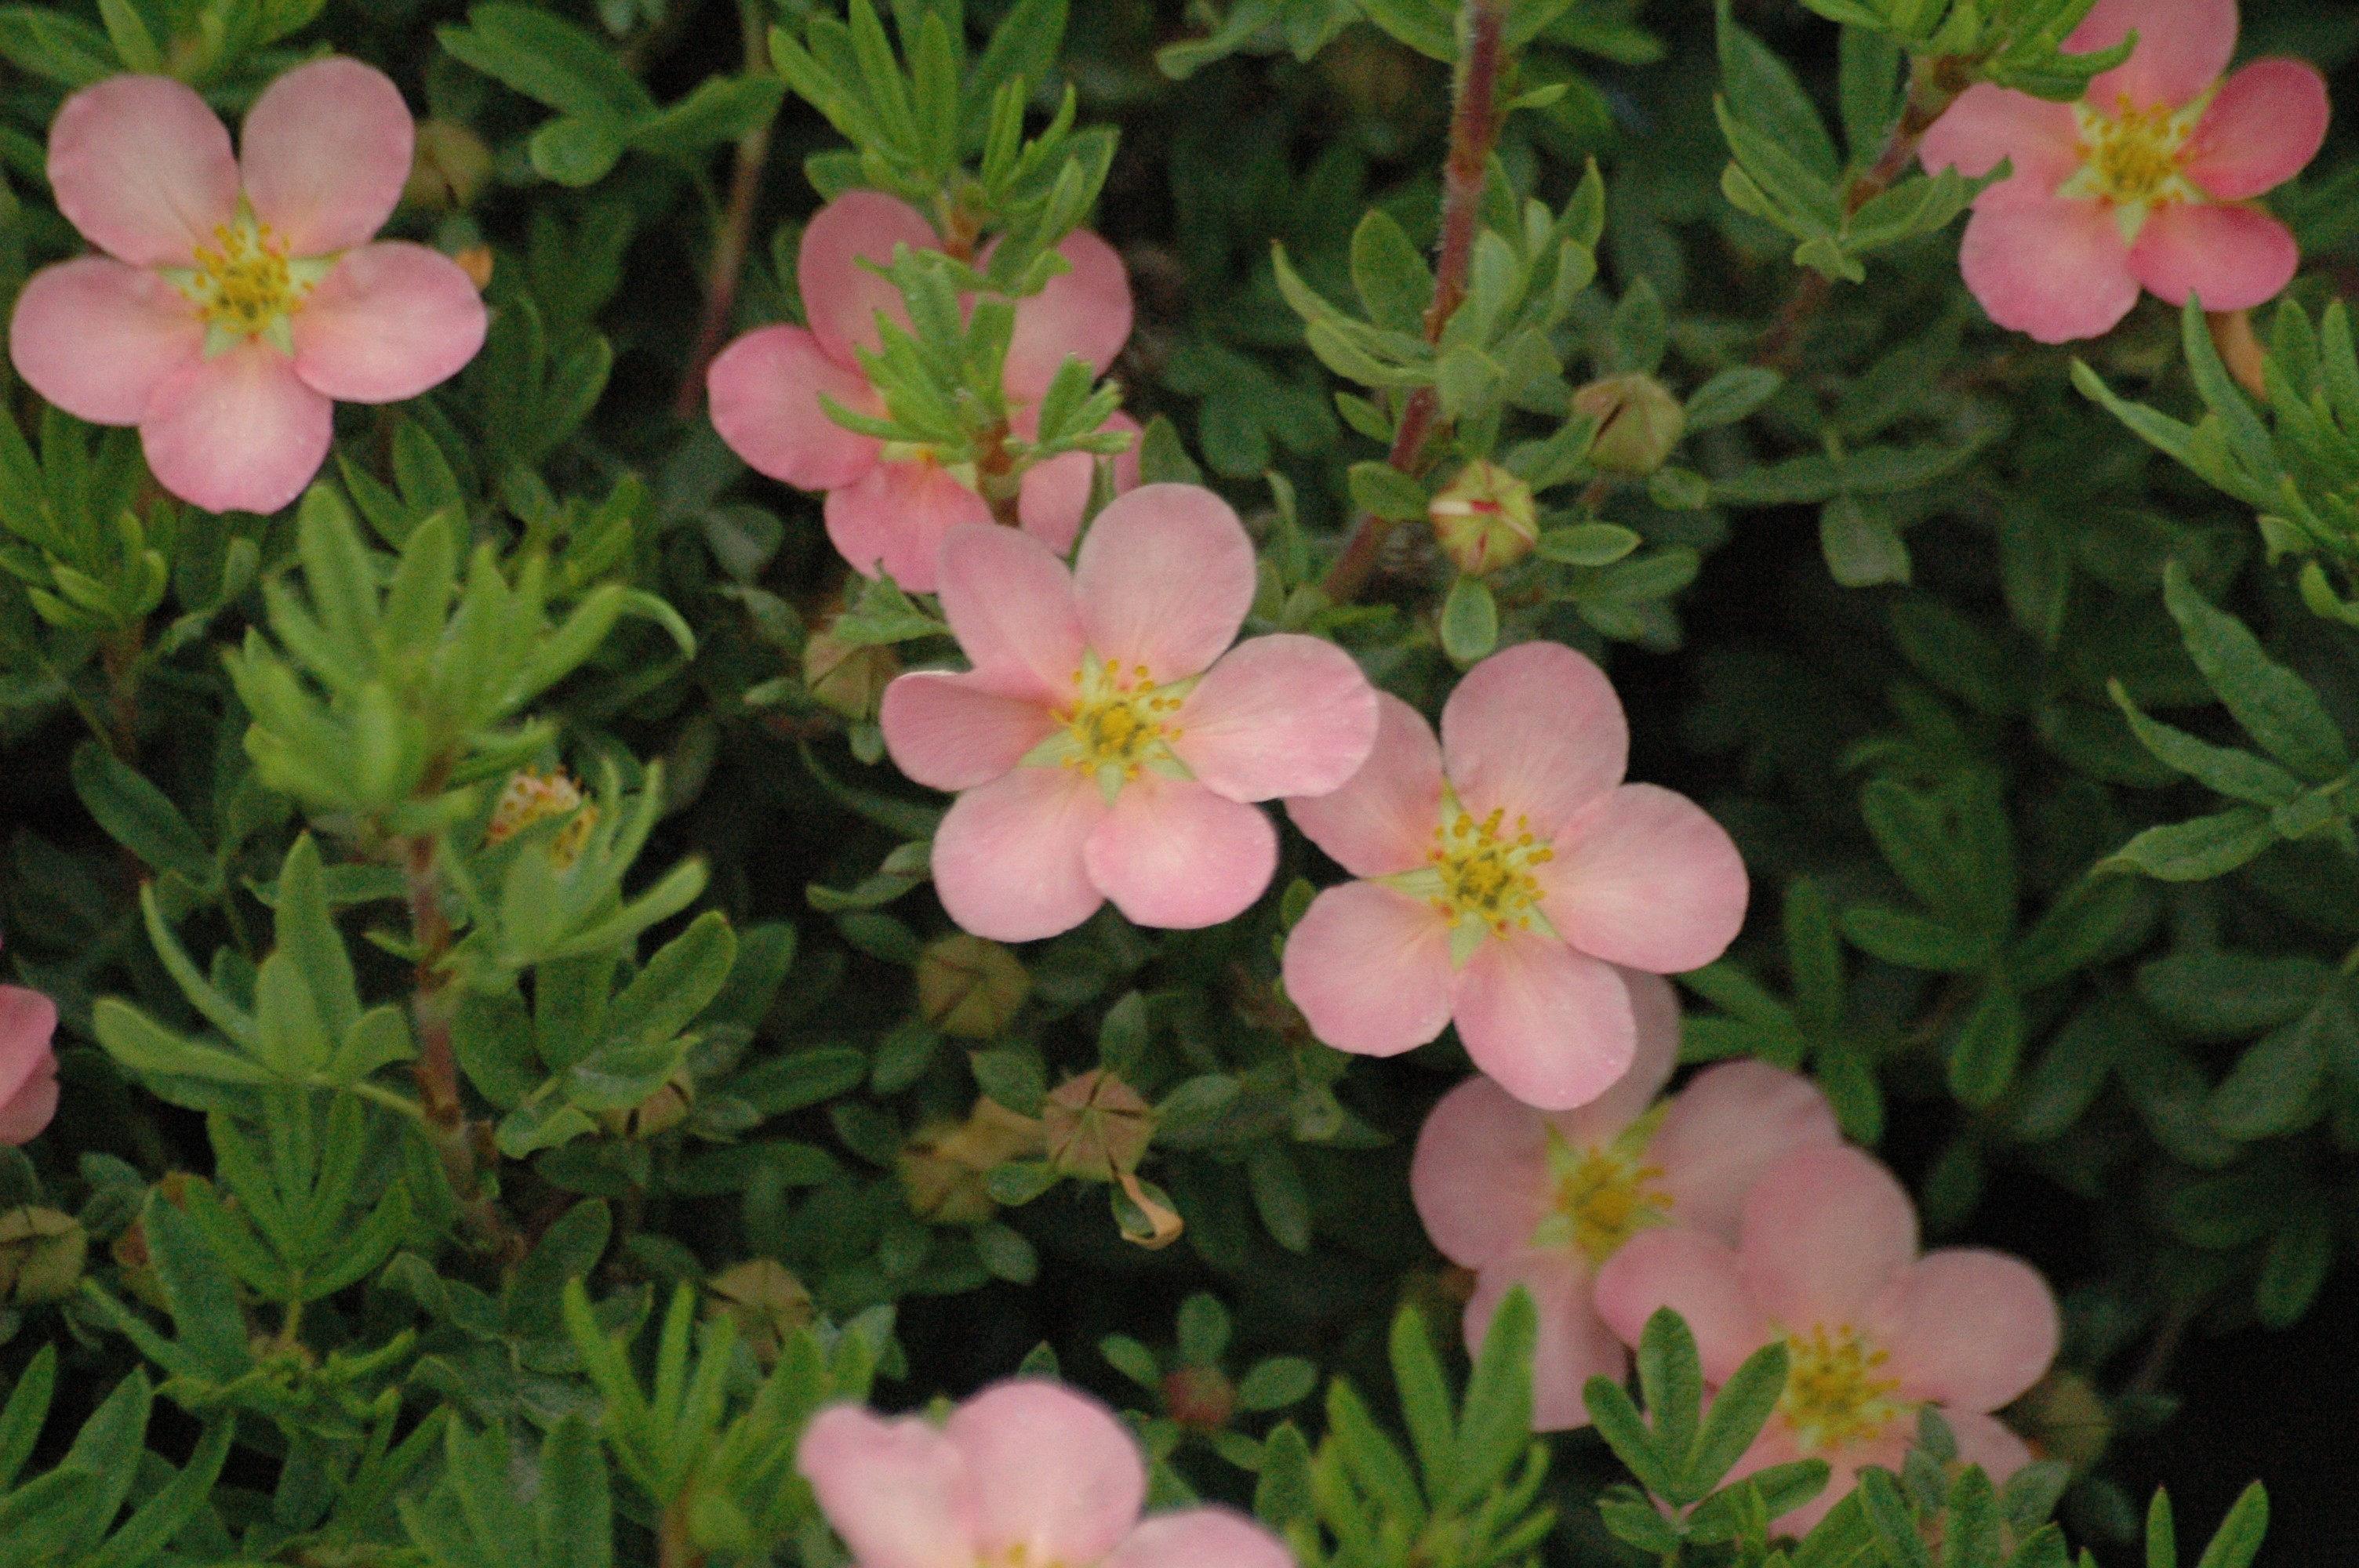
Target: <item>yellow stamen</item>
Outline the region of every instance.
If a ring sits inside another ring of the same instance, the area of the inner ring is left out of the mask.
[[[1537,1249],[1577,1249],[1593,1266],[1603,1264],[1637,1233],[1669,1223],[1674,1202],[1658,1184],[1663,1170],[1646,1162],[1649,1145],[1662,1117],[1658,1108],[1603,1146],[1576,1146],[1553,1127],[1549,1128],[1548,1159],[1554,1187],[1551,1209],[1531,1239]]]
[[[1778,1406],[1804,1454],[1823,1454],[1875,1439],[1915,1406],[1894,1398],[1900,1379],[1881,1375],[1889,1355],[1854,1326],[1815,1325],[1807,1332],[1787,1336],[1790,1371]]]

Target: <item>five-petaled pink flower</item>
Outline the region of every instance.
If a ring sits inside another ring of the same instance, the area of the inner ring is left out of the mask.
[[[855,351],[878,348],[878,313],[906,330],[909,324],[899,291],[862,262],[890,263],[897,243],[916,251],[941,248],[933,229],[908,204],[877,191],[852,191],[822,207],[804,232],[796,271],[810,329],[777,324],[744,335],[714,360],[707,377],[712,419],[726,443],[757,471],[801,489],[827,491],[824,513],[829,535],[848,563],[871,577],[881,568],[907,589],[932,591],[940,542],[953,525],[993,520],[972,481],[927,449],[900,449],[838,425],[822,410],[821,393],[855,413],[881,417],[886,407],[860,366]],[[1134,311],[1125,270],[1112,246],[1086,230],[1071,234],[1058,249],[1071,269],[1018,303],[1003,377],[1013,436],[1027,439],[1036,433],[1039,400],[1065,357],[1076,354],[1103,374],[1129,336]],[[1095,459],[1074,451],[1035,465],[1024,474],[1017,501],[1022,525],[1060,555],[1071,548],[1087,504]],[[1136,448],[1116,460],[1117,489],[1136,483]],[[1106,427],[1136,433],[1136,422],[1116,414]]]
[[[1656,1099],[1675,1066],[1680,1036],[1678,1002],[1669,984],[1655,975],[1625,974],[1637,1024],[1636,1058],[1627,1074],[1600,1098],[1575,1110],[1545,1114],[1517,1102],[1487,1078],[1471,1077],[1440,1100],[1420,1130],[1409,1177],[1417,1208],[1435,1246],[1479,1277],[1463,1318],[1469,1350],[1478,1347],[1501,1301],[1518,1283],[1530,1292],[1539,1314],[1534,1365],[1534,1425],[1544,1432],[1587,1424],[1582,1388],[1592,1375],[1622,1379],[1628,1355],[1591,1302],[1594,1271],[1641,1232],[1678,1223],[1734,1241],[1742,1198],[1761,1171],[1795,1150],[1839,1143],[1838,1126],[1821,1094],[1804,1079],[1762,1063],[1742,1060],[1708,1068],[1670,1100]]]
[[[2114,46],[2135,30],[2138,40],[2126,62],[2094,78],[2081,103],[2060,105],[1984,83],[1968,89],[1925,136],[1923,165],[1979,177],[2011,158],[2012,175],[1978,196],[1961,248],[1966,284],[1995,323],[2049,343],[2092,337],[2111,330],[2136,302],[2141,287],[2176,306],[2196,294],[2210,310],[2245,309],[2273,297],[2293,278],[2299,258],[2286,227],[2250,201],[2301,170],[2320,148],[2330,115],[2325,83],[2314,67],[2287,58],[2257,60],[2222,82],[2239,30],[2235,0],[2099,0],[2065,45],[2082,53]]]
[[[1579,654],[1556,643],[1531,643],[1490,657],[1468,673],[1443,707],[1440,740],[1408,704],[1383,695],[1377,742],[1365,767],[1343,788],[1321,799],[1288,800],[1289,815],[1307,836],[1360,880],[1322,892],[1288,937],[1283,962],[1286,988],[1321,1041],[1344,1051],[1387,1056],[1429,1043],[1453,1021],[1473,1063],[1520,1101],[1552,1110],[1593,1101],[1630,1067],[1636,1035],[1629,991],[1614,966],[1661,974],[1692,969],[1716,959],[1739,930],[1748,895],[1745,867],[1728,834],[1690,800],[1657,786],[1623,784],[1629,733],[1621,706],[1601,669]]]
[[[797,1459],[827,1519],[849,1547],[857,1568],[1293,1568],[1288,1551],[1257,1523],[1223,1508],[1201,1507],[1140,1519],[1147,1478],[1137,1444],[1103,1405],[1051,1382],[1021,1379],[998,1383],[960,1404],[939,1428],[916,1416],[887,1421],[854,1405],[835,1406],[815,1416],[801,1440]]]
[[[2059,1347],[2057,1303],[2041,1276],[2017,1259],[1978,1249],[1945,1249],[1919,1257],[1916,1213],[1900,1184],[1875,1160],[1854,1148],[1821,1148],[1791,1153],[1762,1173],[1744,1201],[1737,1246],[1700,1229],[1667,1227],[1636,1236],[1599,1273],[1594,1294],[1598,1313],[1626,1344],[1636,1346],[1648,1316],[1666,1304],[1680,1313],[1695,1336],[1706,1383],[1718,1386],[1760,1346],[1782,1338],[1790,1356],[1788,1387],[1765,1429],[1731,1473],[1736,1476],[1806,1456],[1824,1459],[1833,1472],[1829,1488],[1783,1519],[1797,1533],[1810,1528],[1847,1492],[1864,1465],[1897,1468],[1914,1437],[1919,1408],[1936,1404],[1956,1434],[1961,1456],[2001,1484],[2031,1457],[2024,1443],[1990,1413],[2019,1397],[2045,1374]]]
[[[885,696],[880,720],[890,755],[911,780],[960,794],[933,838],[931,874],[946,911],[968,932],[1006,942],[1042,938],[1075,927],[1108,899],[1137,925],[1191,929],[1234,918],[1262,892],[1276,868],[1276,829],[1253,802],[1333,791],[1367,758],[1377,726],[1376,697],[1349,654],[1313,636],[1285,634],[1252,638],[1230,651],[1256,590],[1255,551],[1234,511],[1200,486],[1155,483],[1117,497],[1094,521],[1070,571],[1039,538],[1006,527],[960,524],[943,539],[938,573],[943,612],[973,667],[970,673],[919,672],[895,679]]]
[[[59,1013],[54,1001],[41,991],[0,983],[0,1143],[21,1146],[39,1134],[50,1122],[59,1103],[58,1065],[52,1044]]]
[[[292,500],[316,473],[331,445],[333,401],[382,404],[414,397],[459,371],[484,343],[487,313],[472,282],[453,261],[421,244],[371,240],[397,205],[410,168],[415,125],[397,87],[380,71],[353,59],[332,57],[295,68],[269,84],[246,115],[235,157],[226,128],[191,88],[168,78],[131,74],[103,81],[68,98],[51,129],[47,167],[60,211],[103,254],[46,267],[25,287],[10,325],[11,359],[32,388],[66,412],[99,424],[138,427],[150,470],[167,490],[207,510],[274,511]]]

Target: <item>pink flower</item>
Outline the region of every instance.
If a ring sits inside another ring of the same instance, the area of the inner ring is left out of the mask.
[[[880,721],[894,762],[916,783],[960,793],[933,839],[931,872],[945,909],[968,932],[1006,942],[1046,937],[1076,926],[1108,899],[1139,925],[1193,928],[1230,920],[1254,903],[1276,869],[1276,830],[1250,802],[1335,790],[1367,757],[1377,726],[1375,697],[1351,656],[1331,643],[1300,634],[1256,637],[1229,651],[1256,590],[1254,548],[1234,511],[1199,486],[1157,483],[1118,497],[1094,521],[1070,571],[1038,536],[993,525],[958,524],[943,538],[938,575],[942,608],[973,670],[903,675],[886,689]]]
[[[828,1519],[849,1548],[858,1568],[1292,1568],[1291,1554],[1272,1535],[1245,1517],[1220,1508],[1195,1508],[1141,1519],[1147,1472],[1135,1439],[1104,1406],[1051,1382],[1020,1379],[998,1383],[961,1404],[939,1428],[919,1418],[884,1419],[856,1406],[838,1405],[816,1415],[801,1439],[797,1461]]]
[[[909,324],[898,290],[859,262],[888,263],[897,243],[918,250],[940,248],[936,233],[913,207],[878,191],[852,191],[822,207],[805,230],[796,271],[810,329],[776,325],[745,334],[715,359],[707,375],[712,419],[725,442],[756,470],[801,489],[826,491],[825,517],[831,537],[846,560],[867,576],[887,571],[906,589],[932,591],[940,542],[957,524],[992,522],[990,511],[971,482],[927,450],[900,450],[838,425],[821,409],[821,393],[852,411],[882,417],[885,405],[861,369],[854,351],[877,349],[879,312],[905,330]],[[1003,371],[1014,436],[1028,439],[1037,429],[1038,403],[1064,358],[1076,354],[1103,374],[1130,335],[1133,309],[1125,266],[1113,248],[1093,232],[1075,232],[1058,249],[1071,269],[1016,305],[1015,331]],[[1061,555],[1071,548],[1086,506],[1095,460],[1077,451],[1036,465],[1024,478],[1017,503],[1023,527]],[[1119,489],[1136,483],[1136,448],[1115,461]],[[1136,423],[1117,414],[1106,427],[1136,433]]]
[[[1635,1346],[1651,1313],[1667,1304],[1681,1314],[1696,1338],[1706,1383],[1722,1384],[1752,1351],[1782,1337],[1791,1357],[1787,1390],[1759,1437],[1734,1468],[1734,1476],[1807,1456],[1826,1459],[1833,1473],[1829,1488],[1783,1519],[1797,1533],[1810,1528],[1850,1489],[1860,1465],[1898,1466],[1914,1434],[1919,1408],[1936,1404],[1956,1433],[1962,1456],[2002,1483],[2030,1458],[2024,1443],[1989,1413],[2019,1397],[2044,1375],[2057,1352],[2060,1330],[2056,1302],[2040,1275],[2017,1259],[1977,1249],[1946,1249],[1919,1257],[1916,1215],[1906,1193],[1882,1164],[1854,1148],[1816,1148],[1790,1154],[1763,1173],[1744,1201],[1737,1246],[1700,1229],[1667,1228],[1636,1236],[1599,1272],[1594,1297],[1598,1312],[1625,1344]]]
[[[1590,1376],[1625,1377],[1628,1356],[1591,1303],[1595,1271],[1640,1232],[1678,1223],[1734,1241],[1743,1196],[1761,1171],[1789,1152],[1840,1141],[1835,1119],[1819,1090],[1801,1078],[1756,1061],[1733,1062],[1709,1068],[1669,1100],[1657,1100],[1675,1065],[1680,1035],[1678,1003],[1668,983],[1653,975],[1625,975],[1637,1022],[1636,1058],[1627,1074],[1603,1095],[1574,1111],[1544,1114],[1518,1102],[1486,1077],[1470,1077],[1435,1106],[1419,1135],[1409,1178],[1419,1213],[1438,1249],[1479,1277],[1463,1318],[1469,1350],[1478,1347],[1500,1301],[1518,1283],[1528,1290],[1540,1314],[1535,1358],[1535,1427],[1545,1432],[1587,1424],[1582,1390]]]
[[[1413,708],[1385,695],[1376,745],[1365,768],[1324,799],[1289,799],[1287,809],[1304,833],[1359,880],[1321,892],[1288,938],[1283,962],[1287,989],[1320,1039],[1343,1051],[1389,1056],[1428,1043],[1453,1020],[1473,1062],[1520,1101],[1559,1110],[1593,1101],[1629,1069],[1636,1039],[1630,994],[1614,966],[1656,973],[1684,971],[1715,960],[1740,928],[1748,894],[1745,868],[1728,835],[1691,801],[1657,786],[1622,784],[1629,736],[1620,703],[1597,665],[1561,644],[1533,642],[1485,659],[1462,679],[1443,708],[1440,743]]]
[[[1928,133],[1920,151],[1924,167],[1980,177],[2011,157],[2013,174],[1977,197],[1960,254],[1965,282],[1995,323],[2050,343],[2107,332],[2136,304],[2141,287],[2175,306],[2197,294],[2209,310],[2245,309],[2273,297],[2292,279],[2299,256],[2289,231],[2250,201],[2301,170],[2320,148],[2330,115],[2324,79],[2309,64],[2283,58],[2256,61],[2220,82],[2233,54],[2239,23],[2234,0],[2099,0],[2065,46],[2079,53],[2112,47],[2135,30],[2139,39],[2126,62],[2094,78],[2081,103],[2062,105],[1983,83],[1970,88]]]
[[[46,267],[25,287],[10,325],[11,358],[28,384],[58,407],[96,424],[139,427],[149,468],[166,489],[204,509],[271,512],[292,501],[317,471],[331,444],[332,402],[389,403],[415,396],[458,372],[483,345],[487,314],[473,286],[455,263],[423,245],[371,240],[394,210],[410,169],[414,125],[398,91],[383,73],[350,59],[323,59],[292,70],[269,84],[245,118],[237,159],[225,128],[191,88],[165,77],[113,77],[73,94],[51,127],[47,167],[61,212],[103,254]]]
[[[54,1002],[41,992],[12,985],[0,985],[0,1143],[22,1145],[39,1134],[49,1124],[59,1102],[58,1065],[52,1044],[58,1014]]]

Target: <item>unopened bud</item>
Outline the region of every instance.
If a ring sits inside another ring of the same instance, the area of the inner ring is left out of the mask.
[[[1162,1390],[1169,1414],[1181,1426],[1203,1433],[1214,1433],[1225,1428],[1236,1411],[1235,1390],[1224,1373],[1216,1366],[1191,1364],[1178,1367],[1165,1376]]]
[[[1429,512],[1441,552],[1465,575],[1480,575],[1509,567],[1531,553],[1538,535],[1537,509],[1530,485],[1513,472],[1487,460],[1478,460],[1466,464],[1450,484],[1430,502]]]
[[[1138,1093],[1115,1075],[1099,1068],[1069,1080],[1049,1094],[1042,1113],[1049,1159],[1060,1173],[1105,1182],[1134,1171],[1152,1141],[1155,1125],[1154,1110]]]
[[[900,660],[889,645],[859,643],[840,640],[824,628],[807,638],[802,657],[807,688],[822,706],[854,723],[874,719],[886,688],[901,671]]]
[[[1000,944],[961,932],[929,945],[921,953],[915,973],[920,1013],[946,1035],[978,1040],[995,1038],[1011,1023],[1029,992],[1029,974],[1013,952]]]
[[[417,125],[412,167],[401,196],[404,203],[432,209],[462,208],[471,204],[493,172],[495,157],[480,136],[466,125],[453,122],[429,119]]]
[[[1583,386],[1572,395],[1572,409],[1597,420],[1597,430],[1589,453],[1591,467],[1606,473],[1646,474],[1663,466],[1685,431],[1684,411],[1679,401],[1651,375],[1635,373],[1602,379]]]
[[[2060,1368],[2051,1372],[2022,1397],[2016,1409],[2018,1423],[2040,1456],[2069,1465],[2076,1474],[2088,1472],[2104,1454],[2113,1433],[2114,1417],[2104,1399],[2084,1376]]]
[[[543,821],[571,815],[572,819],[546,845],[546,852],[560,870],[570,867],[578,858],[596,821],[598,813],[596,804],[587,802],[578,785],[562,769],[543,771],[525,768],[511,775],[496,803],[485,833],[485,846],[497,845]]]
[[[73,1217],[53,1208],[26,1206],[0,1213],[0,1298],[20,1306],[58,1302],[73,1297],[79,1288],[87,1255],[88,1235]]]
[[[776,1362],[787,1336],[814,1321],[812,1297],[798,1278],[779,1263],[768,1259],[755,1259],[734,1265],[708,1281],[707,1316],[733,1318],[739,1336],[757,1360],[766,1367]]]

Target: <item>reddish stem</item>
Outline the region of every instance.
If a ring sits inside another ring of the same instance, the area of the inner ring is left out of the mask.
[[[729,328],[770,145],[771,124],[766,121],[742,138],[737,145],[725,217],[716,241],[706,286],[704,308],[686,372],[676,394],[673,414],[681,420],[694,417],[703,395],[705,373],[722,347]],[[741,5],[747,72],[761,70],[766,63],[766,42],[759,7]]]

